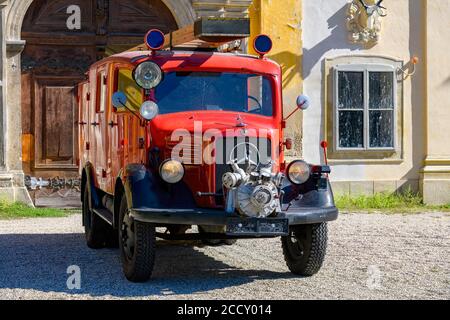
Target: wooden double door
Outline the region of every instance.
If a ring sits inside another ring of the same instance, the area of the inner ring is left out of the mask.
[[[152,28],[158,28],[165,32],[178,29],[176,23],[169,9],[159,0],[35,0],[30,7],[24,20],[21,38],[27,41],[22,57],[22,126],[23,168],[27,175],[45,178],[70,178],[78,176],[78,136],[80,132],[78,112],[77,89],[78,83],[84,81],[90,65],[105,57],[122,51],[142,43],[145,33]],[[68,29],[68,20],[78,18],[73,16],[74,12],[67,9],[76,5],[80,10],[80,29]]]

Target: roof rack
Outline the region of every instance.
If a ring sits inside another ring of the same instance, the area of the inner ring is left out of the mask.
[[[216,50],[229,43],[250,37],[250,20],[247,18],[204,18],[199,19],[193,24],[172,32],[166,34],[162,49],[178,50],[182,49],[199,50],[203,50],[207,51]],[[147,45],[144,43],[127,51],[145,51],[149,50]]]

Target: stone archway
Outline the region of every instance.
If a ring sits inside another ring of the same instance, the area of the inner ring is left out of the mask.
[[[22,143],[21,135],[22,131],[21,96],[22,92],[21,83],[21,55],[26,43],[21,37],[22,25],[27,12],[34,0],[0,0],[0,34],[2,46],[0,52],[0,164],[0,197],[8,200],[32,203],[24,183],[24,175],[22,165]],[[211,0],[206,3],[202,0],[161,0],[171,12],[178,26],[181,27],[192,23],[197,18],[203,16],[242,17],[247,16],[247,9],[253,0]]]

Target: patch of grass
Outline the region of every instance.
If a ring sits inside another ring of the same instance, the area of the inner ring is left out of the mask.
[[[338,196],[335,200],[338,208],[345,211],[352,211],[381,212],[404,213],[416,213],[430,211],[439,211],[450,212],[450,204],[442,206],[428,206],[423,203],[423,199],[418,195],[409,190],[402,193],[394,193],[390,194],[386,193],[380,193],[373,196],[360,196],[356,197],[346,196]]]
[[[47,208],[32,208],[24,204],[20,203],[9,203],[5,201],[0,201],[0,219],[7,219],[26,218],[49,217],[65,217],[72,213],[68,210],[55,209]]]

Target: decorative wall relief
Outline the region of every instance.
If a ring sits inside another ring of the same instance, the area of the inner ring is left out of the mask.
[[[354,43],[358,43],[366,45],[376,44],[379,40],[381,29],[381,22],[382,18],[387,16],[386,9],[382,4],[383,0],[353,0],[349,5],[347,17],[347,27],[350,33],[349,38],[350,42]]]

